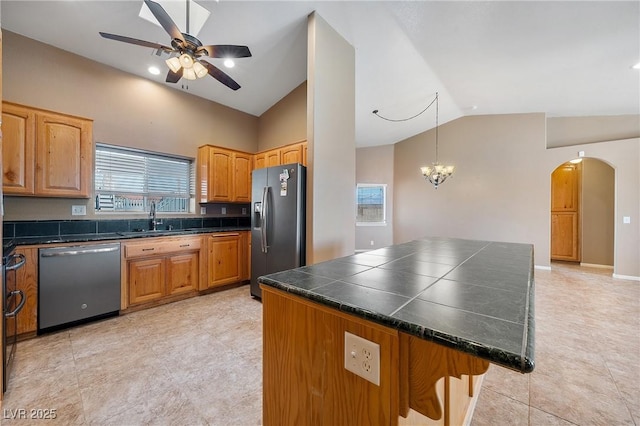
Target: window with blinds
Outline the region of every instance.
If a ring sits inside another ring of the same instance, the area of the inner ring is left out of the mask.
[[[189,212],[190,201],[194,196],[195,181],[193,160],[188,158],[168,155],[101,144],[96,144],[95,163],[95,177],[96,211],[133,212],[148,212],[152,201],[156,203],[156,210],[160,212]]]

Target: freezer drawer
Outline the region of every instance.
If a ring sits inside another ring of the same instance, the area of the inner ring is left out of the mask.
[[[73,324],[118,313],[120,306],[120,243],[112,243],[82,246],[64,247],[39,250],[38,332]]]

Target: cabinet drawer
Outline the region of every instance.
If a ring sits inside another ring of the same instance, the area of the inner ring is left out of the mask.
[[[125,257],[130,258],[144,256],[158,255],[175,252],[199,250],[201,245],[201,238],[198,237],[194,238],[184,238],[158,241],[155,238],[148,241],[137,243],[125,243]]]

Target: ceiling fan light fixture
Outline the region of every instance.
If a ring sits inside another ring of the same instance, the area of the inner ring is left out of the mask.
[[[196,72],[193,67],[189,68],[183,68],[183,72],[182,77],[183,77],[188,80],[195,80],[198,78],[196,74]]]
[[[172,72],[177,73],[182,67],[182,66],[178,57],[171,57],[165,61],[168,67],[170,68]]]
[[[194,64],[194,58],[190,55],[186,53],[184,53],[180,55],[179,60],[183,68],[188,69],[192,68]]]
[[[225,67],[229,68],[233,68],[235,66],[235,62],[230,58],[228,58],[224,60],[224,63]]]
[[[206,76],[208,73],[208,69],[198,61],[195,61],[193,65],[193,69],[195,73],[197,78],[201,78]]]

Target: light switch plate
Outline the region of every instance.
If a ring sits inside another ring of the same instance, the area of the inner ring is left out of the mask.
[[[631,223],[630,216],[624,216],[623,219],[623,223],[625,224],[629,224]]]
[[[86,206],[84,205],[72,205],[71,212],[71,213],[73,216],[80,215],[86,215]]]

